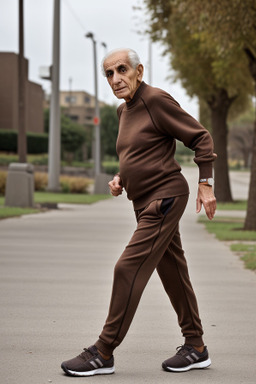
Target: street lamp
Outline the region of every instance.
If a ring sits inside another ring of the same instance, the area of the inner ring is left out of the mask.
[[[101,44],[105,49],[105,55],[107,52],[107,44],[105,42],[101,42]]]
[[[96,41],[94,38],[94,34],[90,32],[88,32],[85,36],[86,38],[90,38],[92,40],[93,44],[94,67],[94,76],[95,98],[95,114],[94,118],[95,134],[95,139],[94,137],[95,143],[94,165],[95,176],[99,175],[101,172],[101,157],[100,128],[99,110],[98,93],[98,89],[97,68],[97,60],[96,45]]]

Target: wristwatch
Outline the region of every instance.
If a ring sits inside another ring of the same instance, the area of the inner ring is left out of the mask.
[[[199,182],[200,184],[204,184],[209,186],[213,186],[214,184],[214,179],[212,178],[202,178],[204,179],[200,179]]]

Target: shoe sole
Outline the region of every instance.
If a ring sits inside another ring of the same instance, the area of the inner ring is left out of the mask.
[[[109,368],[101,368],[89,371],[81,372],[73,371],[66,368],[62,363],[61,367],[67,375],[74,376],[82,377],[85,376],[103,375],[106,374],[112,374],[115,372],[115,368],[114,366]]]
[[[167,371],[176,372],[185,372],[194,369],[203,369],[208,367],[211,365],[211,361],[209,357],[207,360],[197,363],[192,364],[185,367],[179,368],[175,368],[167,366],[164,362],[162,365],[163,369]]]

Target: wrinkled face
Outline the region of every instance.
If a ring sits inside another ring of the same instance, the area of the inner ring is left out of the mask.
[[[133,97],[142,80],[143,72],[143,67],[140,63],[135,70],[132,66],[131,67],[127,51],[120,52],[114,53],[105,60],[104,64],[104,68],[105,72],[108,82],[112,89],[115,96],[119,99],[123,98],[128,103]]]

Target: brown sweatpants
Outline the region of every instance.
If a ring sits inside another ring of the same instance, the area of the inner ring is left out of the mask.
[[[107,319],[99,339],[95,344],[100,351],[107,355],[111,355],[113,351],[123,340],[132,321],[144,289],[151,275],[156,268],[164,287],[177,314],[182,333],[185,338],[185,343],[197,346],[203,345],[202,336],[203,332],[196,299],[190,280],[179,233],[179,222],[187,203],[188,195],[173,198],[153,201],[146,207],[139,211],[135,211],[138,225],[128,245],[115,266],[112,295]]]

